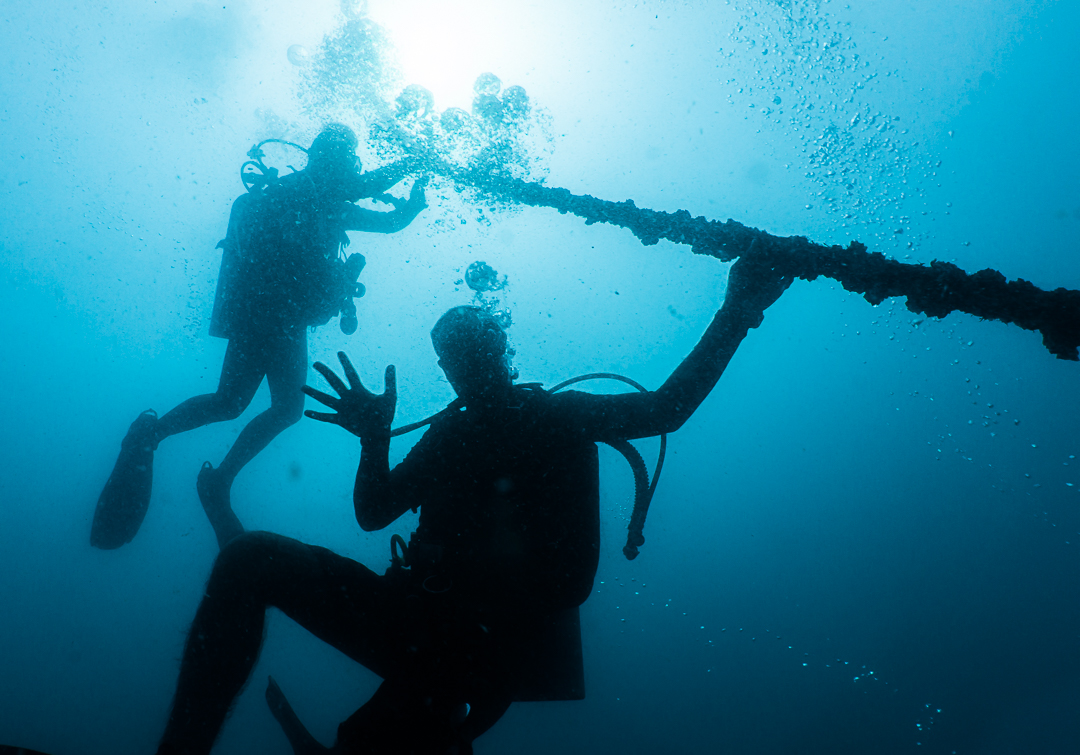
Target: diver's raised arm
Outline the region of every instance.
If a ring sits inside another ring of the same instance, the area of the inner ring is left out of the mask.
[[[360,180],[363,196],[369,197],[383,193],[399,182],[407,175],[416,170],[416,160],[412,158],[406,158],[377,169],[361,174]]]
[[[767,256],[741,257],[730,270],[727,293],[723,305],[696,346],[658,390],[646,393],[594,396],[579,394],[573,400],[579,404],[571,414],[577,427],[584,429],[586,435],[597,439],[614,438],[630,439],[653,436],[678,430],[699,406],[716,384],[747,333],[761,324],[764,312],[790,285],[792,277],[774,268]]]
[[[305,385],[302,389],[304,393],[337,412],[333,413],[306,411],[305,415],[313,419],[339,425],[361,439],[362,451],[354,488],[354,508],[357,521],[365,531],[381,529],[399,517],[409,506],[396,504],[389,476],[389,462],[390,428],[396,408],[396,372],[392,365],[386,368],[384,380],[385,388],[383,394],[375,394],[366,389],[344,351],[337,353],[349,386],[324,364],[316,362],[313,366],[339,395],[338,399]]]
[[[747,333],[762,323],[765,310],[775,302],[791,283],[793,277],[778,272],[766,258],[743,257],[731,267],[724,303],[696,346],[659,389],[652,394],[655,404],[654,412],[660,422],[668,425],[661,431],[671,432],[680,428],[704,400],[716,384]]]
[[[390,480],[389,461],[390,433],[388,427],[385,433],[376,433],[361,441],[362,447],[361,456],[356,475],[353,494],[354,510],[357,521],[362,529],[369,532],[382,529],[392,523],[408,509],[408,505],[398,503]]]
[[[427,176],[422,176],[414,182],[408,200],[401,206],[390,212],[382,212],[370,210],[351,205],[349,207],[345,225],[346,230],[356,230],[369,232],[392,233],[402,230],[427,206],[424,190],[429,180]]]

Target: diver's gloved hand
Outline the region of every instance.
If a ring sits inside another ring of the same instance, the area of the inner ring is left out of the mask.
[[[750,329],[758,327],[763,320],[764,311],[775,302],[790,285],[794,276],[785,270],[771,254],[749,252],[740,257],[729,271],[727,291],[723,307],[737,312],[748,321]]]
[[[430,175],[424,174],[415,180],[412,187],[408,201],[408,205],[413,211],[418,212],[428,206],[424,190],[430,180]]]
[[[344,352],[337,352],[339,357],[348,386],[325,364],[316,361],[313,366],[339,395],[339,399],[305,385],[301,388],[303,392],[336,412],[332,413],[305,411],[305,416],[321,421],[339,425],[365,441],[388,438],[396,407],[396,374],[394,365],[386,367],[384,380],[385,388],[383,394],[374,394],[365,388],[353,366]]]

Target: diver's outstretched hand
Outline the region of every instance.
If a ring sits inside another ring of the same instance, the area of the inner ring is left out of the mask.
[[[425,191],[424,191],[430,180],[429,174],[423,174],[414,181],[410,193],[408,204],[418,212],[428,206],[426,200]]]
[[[761,324],[765,310],[774,303],[791,284],[794,276],[782,268],[771,255],[751,252],[740,257],[730,269],[724,304],[724,309],[735,309],[752,323],[749,327],[756,328]]]
[[[363,439],[382,437],[388,435],[394,417],[396,405],[396,374],[394,365],[387,366],[385,373],[385,388],[383,394],[374,394],[365,388],[352,364],[344,352],[337,352],[348,386],[328,367],[319,361],[314,363],[314,369],[319,372],[340,397],[336,398],[306,385],[301,388],[303,392],[337,413],[305,411],[305,416],[321,421],[336,424]]]

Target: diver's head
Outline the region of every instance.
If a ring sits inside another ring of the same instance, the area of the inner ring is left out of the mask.
[[[356,134],[350,127],[339,123],[331,123],[326,125],[312,143],[308,151],[308,162],[307,169],[321,186],[336,196],[354,201],[358,196],[358,186],[361,169],[361,164],[356,152],[358,141]]]
[[[451,309],[442,316],[431,331],[432,342],[439,359],[439,364],[456,393],[468,404],[474,399],[494,399],[505,392],[512,383],[512,373],[506,333],[493,316],[476,306],[459,306]]]

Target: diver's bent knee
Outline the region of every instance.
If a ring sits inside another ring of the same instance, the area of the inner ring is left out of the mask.
[[[297,423],[303,418],[304,404],[302,394],[299,401],[290,401],[287,403],[273,408],[279,416],[284,426],[290,426]]]
[[[230,421],[239,418],[243,413],[248,404],[237,401],[230,401],[222,404],[220,414],[222,421]]]
[[[239,417],[247,407],[251,400],[232,393],[224,393],[220,392],[212,394],[214,411],[217,421],[230,421]]]
[[[247,531],[232,539],[218,555],[213,569],[214,575],[218,575],[232,577],[244,572],[261,571],[264,564],[273,560],[275,555],[282,553],[286,548],[286,543],[292,542],[289,538],[265,531]]]

